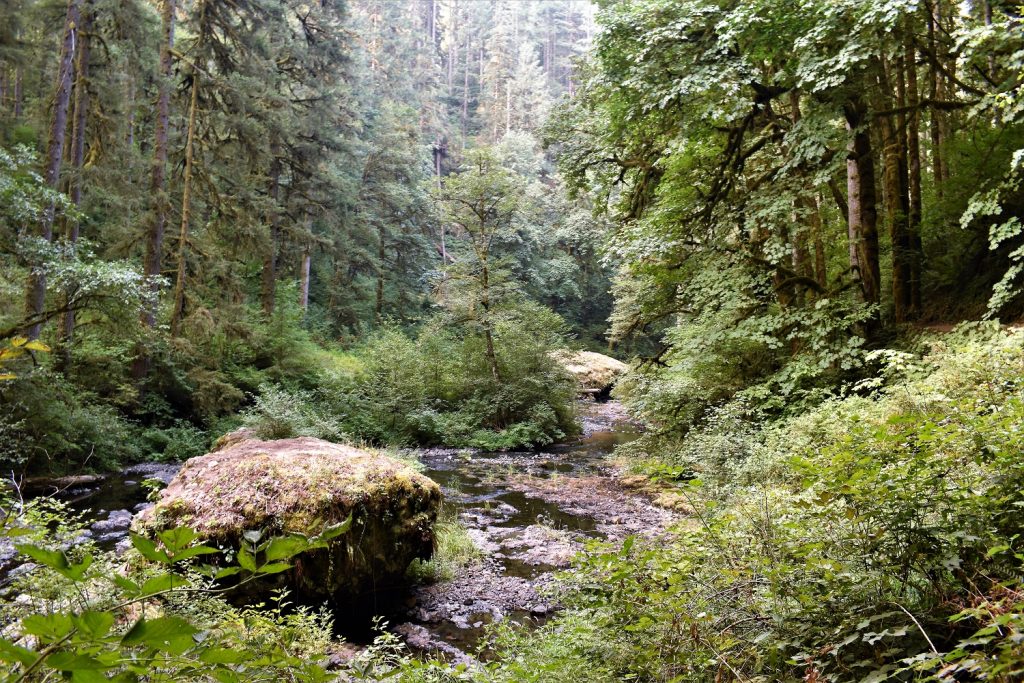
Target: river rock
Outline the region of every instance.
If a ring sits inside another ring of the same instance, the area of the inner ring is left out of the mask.
[[[611,357],[598,353],[586,351],[570,351],[565,350],[556,352],[552,355],[571,374],[578,380],[582,393],[607,397],[618,378],[627,372],[628,366],[623,362]]]
[[[190,526],[215,545],[237,547],[246,530],[263,530],[266,534],[297,533],[316,535],[327,525],[339,523],[352,514],[353,524],[349,532],[333,540],[328,548],[303,553],[292,559],[293,568],[257,583],[256,593],[286,585],[299,598],[349,600],[401,583],[412,559],[429,559],[433,549],[433,526],[440,508],[441,492],[437,484],[398,460],[376,453],[312,438],[298,438],[268,441],[247,438],[225,445],[211,453],[188,460],[160,496],[155,506],[138,514],[135,527],[146,534],[177,526]]]

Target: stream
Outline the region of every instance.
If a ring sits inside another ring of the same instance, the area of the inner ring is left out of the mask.
[[[455,449],[418,449],[411,452],[422,462],[423,473],[437,482],[483,557],[458,571],[450,581],[412,587],[401,595],[382,596],[373,608],[412,649],[458,662],[469,661],[487,624],[509,618],[523,624],[542,624],[556,608],[543,591],[557,571],[567,568],[588,539],[620,540],[631,534],[654,536],[679,519],[677,514],[652,504],[648,498],[621,484],[607,458],[616,445],[635,439],[639,432],[618,402],[586,402],[578,405],[583,434],[575,440],[536,451],[487,453]],[[153,478],[169,481],[179,466],[154,463],[137,465],[94,482],[86,481],[63,490],[60,495],[90,524],[87,534],[106,549],[128,547],[127,531],[133,514],[148,505],[142,480]],[[371,614],[334,611],[338,633],[354,646],[366,645],[373,638]],[[351,646],[336,653],[343,660]]]

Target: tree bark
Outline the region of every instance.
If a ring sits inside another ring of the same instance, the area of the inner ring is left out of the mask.
[[[23,107],[23,70],[21,66],[16,66],[15,71],[13,93],[13,110],[14,120],[21,119]]]
[[[91,19],[91,11],[88,7],[82,14],[81,28],[79,32],[75,71],[70,162],[74,170],[70,183],[70,198],[76,208],[81,208],[83,184],[82,176],[85,152],[85,135],[88,106],[88,86],[90,53],[89,34]],[[59,361],[65,374],[69,371],[71,362],[71,346],[75,325],[75,311],[69,307],[61,316],[59,327]],[[68,242],[73,246],[77,244],[79,238],[80,222],[76,219],[67,221],[65,235]],[[64,291],[65,304],[71,293]]]
[[[488,265],[486,259],[482,263],[481,283],[482,287],[481,303],[484,313],[483,327],[485,339],[485,350],[486,358],[490,368],[493,379],[497,382],[500,382],[500,376],[493,338],[490,316],[489,273]]]
[[[461,116],[461,148],[464,152],[466,145],[468,118],[469,80],[472,53],[470,39],[470,32],[467,27],[466,34],[466,39],[464,63],[463,86]]]
[[[169,111],[173,72],[172,52],[174,45],[176,0],[161,0],[162,30],[158,82],[158,92],[155,115],[154,152],[151,171],[150,188],[153,215],[146,237],[146,250],[144,258],[144,274],[148,279],[153,302],[143,308],[141,319],[144,325],[151,328],[155,326],[162,268],[163,243],[169,207],[166,189],[166,170],[168,151]]]
[[[908,34],[906,38],[904,61],[906,67],[907,85],[907,102],[911,109],[908,115],[907,130],[908,212],[907,228],[910,253],[910,313],[915,319],[922,313],[921,279],[923,260],[923,250],[921,232],[922,204],[921,185],[920,118],[916,54],[908,21]]]
[[[300,272],[301,270],[300,289],[300,307],[304,314],[308,311],[310,285],[311,265],[311,251],[310,246],[306,244],[303,251]]]
[[[910,307],[910,281],[909,250],[906,220],[907,216],[901,158],[904,152],[901,143],[901,116],[894,122],[890,116],[879,116],[877,120],[881,131],[883,167],[883,201],[886,211],[890,237],[891,252],[893,311],[895,322],[906,322]],[[892,109],[893,100],[890,65],[883,62],[879,64],[878,84],[881,94],[880,109]],[[903,106],[898,101],[896,106]]]
[[[192,80],[188,124],[187,129],[181,217],[178,246],[177,269],[170,323],[170,328],[172,336],[179,336],[181,323],[184,313],[184,307],[187,267],[190,216],[191,212],[191,181],[194,159],[194,145],[198,104],[199,78],[198,70],[193,68],[191,76]]]
[[[80,21],[80,0],[69,0],[67,8],[54,97],[54,106],[49,133],[44,180],[51,189],[58,190],[63,157],[72,82],[73,60]],[[26,320],[38,318],[43,312],[46,287],[45,273],[41,269],[32,268],[27,282],[25,314]],[[53,227],[56,208],[52,202],[45,211],[39,225],[38,235],[47,242],[52,241]],[[24,330],[29,339],[37,339],[40,333],[42,322],[33,322]]]
[[[851,266],[858,274],[864,301],[870,304],[877,304],[880,299],[880,272],[874,161],[870,133],[866,126],[866,107],[861,99],[854,97],[844,105],[844,113],[849,134],[847,165],[848,209],[848,226]]]
[[[385,243],[386,239],[385,228],[381,225],[378,232],[377,275],[375,294],[375,319],[379,325],[383,319],[384,291],[385,269],[384,265],[385,253]]]
[[[932,169],[936,190],[936,196],[941,200],[943,196],[945,175],[943,160],[942,118],[944,114],[934,106],[931,110],[929,130],[931,145]],[[937,30],[937,25],[940,15],[938,0],[935,0],[929,9],[927,21],[929,48],[936,61],[940,59],[938,51]],[[929,96],[932,101],[938,101],[939,97],[944,94],[940,75],[936,67],[933,63],[929,70]]]
[[[821,207],[821,197],[816,197],[811,200],[811,234],[814,247],[814,263],[815,279],[823,289],[827,287],[827,265],[823,237],[822,223],[820,205]]]
[[[268,218],[269,236],[269,242],[264,253],[263,262],[261,294],[262,309],[268,319],[273,316],[276,292],[277,267],[280,232],[280,213],[279,209],[281,162],[279,156],[279,151],[276,144],[271,149],[272,159],[270,164],[269,181],[269,197],[272,204]]]

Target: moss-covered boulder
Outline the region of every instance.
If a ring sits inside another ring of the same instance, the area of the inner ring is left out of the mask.
[[[309,551],[292,559],[293,569],[263,580],[254,587],[258,593],[286,585],[299,598],[349,600],[401,583],[412,559],[429,559],[433,549],[433,527],[442,499],[438,485],[398,460],[376,453],[312,438],[299,438],[269,441],[247,438],[223,445],[215,452],[188,460],[161,495],[155,506],[136,517],[135,529],[147,534],[169,528],[188,525],[210,542],[229,547],[239,547],[244,531],[261,530],[266,535],[296,532],[312,536],[352,515],[353,521],[350,531],[333,540],[327,548]]]
[[[611,357],[598,353],[586,351],[559,351],[554,354],[555,359],[569,372],[577,378],[582,393],[607,397],[618,378],[627,372],[628,366],[623,362]]]

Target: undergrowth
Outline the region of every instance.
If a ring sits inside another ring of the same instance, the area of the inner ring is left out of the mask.
[[[477,680],[500,681],[905,681],[1018,680],[1024,673],[1024,612],[1020,510],[1024,505],[1024,333],[972,324],[933,341],[927,354],[879,352],[880,374],[800,415],[776,422],[752,420],[750,408],[740,403],[721,404],[699,429],[669,438],[647,437],[621,452],[674,485],[693,507],[696,521],[676,529],[670,542],[630,540],[620,547],[592,546],[566,580],[565,611],[534,633],[503,626],[496,635],[497,658]]]

